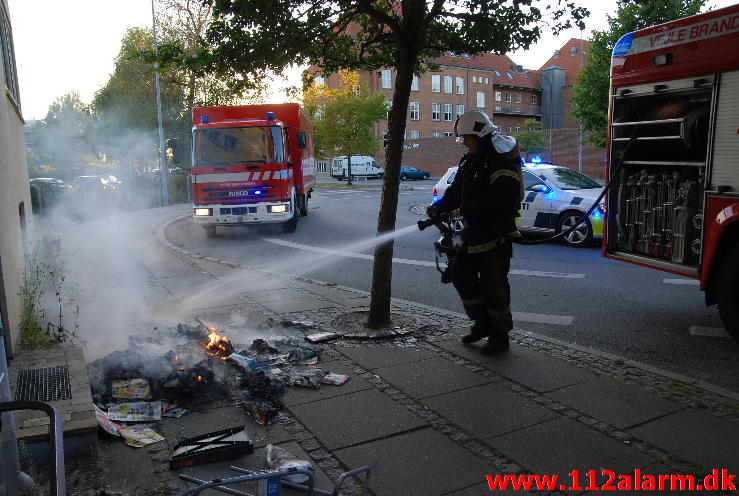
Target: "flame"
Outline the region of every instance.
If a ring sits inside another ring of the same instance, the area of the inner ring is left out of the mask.
[[[212,327],[208,329],[212,332],[208,335],[209,341],[205,347],[207,352],[212,355],[217,355],[229,353],[229,349],[233,349],[227,337],[220,335],[216,332],[216,329]],[[221,358],[225,360],[225,357],[221,357]]]
[[[197,381],[200,382],[202,381],[202,376],[200,375],[197,376]]]

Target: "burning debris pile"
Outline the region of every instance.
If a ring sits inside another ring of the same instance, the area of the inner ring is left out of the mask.
[[[225,336],[218,333],[217,329],[200,325],[179,324],[175,330],[158,338],[140,334],[131,336],[129,349],[114,352],[88,365],[88,372],[100,426],[110,434],[123,437],[127,444],[139,447],[164,439],[149,427],[134,423],[159,421],[164,417],[180,417],[188,411],[206,405],[242,402],[246,415],[259,424],[266,425],[279,421],[281,405],[280,398],[288,387],[318,388],[325,384],[342,385],[349,376],[328,373],[318,366],[321,347],[294,339],[267,340],[256,339],[246,348],[240,350]]]

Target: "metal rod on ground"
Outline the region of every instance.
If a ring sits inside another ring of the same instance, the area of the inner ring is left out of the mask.
[[[158,123],[159,140],[160,160],[159,169],[161,180],[161,198],[162,206],[168,206],[168,201],[167,166],[165,154],[163,128],[163,123],[161,105],[160,78],[158,61],[155,65],[155,76],[156,96]],[[154,0],[152,0],[152,23],[153,45],[155,56],[157,55],[158,49],[156,31],[156,22],[154,4]]]
[[[308,486],[283,479],[281,479],[281,484],[287,487],[308,491]],[[253,475],[257,473],[249,470],[234,466],[230,466],[229,468],[235,471],[249,475]],[[317,488],[313,488],[313,493],[323,496],[331,496],[334,493],[323,490]]]
[[[232,489],[221,487],[210,487],[210,489],[238,496],[252,496],[247,493],[245,493]],[[184,480],[190,482],[201,485],[209,481],[202,480],[186,475],[180,474],[179,477]]]
[[[309,495],[314,494],[314,486],[313,473],[307,469],[297,468],[292,468],[285,470],[256,472],[240,477],[220,479],[216,479],[209,481],[201,481],[192,477],[182,474],[178,475],[181,479],[200,484],[199,486],[188,489],[181,496],[196,495],[207,489],[211,489],[239,496],[252,496],[248,494],[222,487],[227,485],[245,482],[257,481],[261,479],[266,479],[301,474],[307,476],[309,484],[307,490]]]

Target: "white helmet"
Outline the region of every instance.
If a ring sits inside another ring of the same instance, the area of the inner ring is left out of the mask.
[[[466,112],[457,118],[454,127],[455,136],[460,137],[464,135],[471,134],[481,137],[485,136],[493,132],[496,128],[486,113],[478,110],[472,110]]]
[[[498,127],[494,125],[486,113],[478,110],[471,110],[458,117],[454,126],[454,131],[459,141],[463,135],[472,134],[481,137],[491,135],[492,142],[496,150],[500,153],[508,153],[516,146],[516,138],[500,134]]]

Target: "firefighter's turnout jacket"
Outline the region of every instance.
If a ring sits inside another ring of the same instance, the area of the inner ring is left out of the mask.
[[[520,237],[515,221],[520,207],[520,181],[516,166],[508,155],[496,152],[492,145],[485,144],[478,154],[468,154],[463,157],[454,180],[434,206],[442,214],[459,208],[465,221],[465,228],[462,233],[459,248],[470,254],[485,252],[509,243],[512,238]]]

